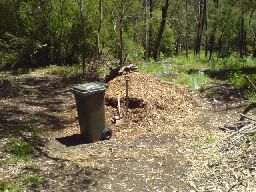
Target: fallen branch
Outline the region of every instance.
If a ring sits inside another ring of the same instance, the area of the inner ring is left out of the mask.
[[[250,84],[255,92],[256,92],[256,86],[252,81],[247,75],[244,75],[244,76],[246,79]]]

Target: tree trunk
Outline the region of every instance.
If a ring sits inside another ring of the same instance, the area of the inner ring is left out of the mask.
[[[197,35],[195,45],[195,49],[194,53],[195,55],[200,54],[200,49],[202,38],[202,34],[204,26],[204,18],[203,5],[202,1],[199,1],[198,9],[199,17],[197,27]]]
[[[240,55],[241,59],[244,55],[245,49],[245,31],[244,18],[244,14],[242,14],[241,28],[240,35],[240,42],[239,47]]]
[[[124,62],[124,46],[123,31],[124,13],[125,15],[125,6],[123,0],[121,0],[121,12],[119,27],[120,44],[119,62],[120,66],[122,66]]]
[[[100,36],[102,27],[103,17],[103,9],[102,0],[99,0],[99,22],[97,34],[97,46],[98,56],[102,55],[101,54],[101,47]]]
[[[166,0],[165,4],[166,5],[162,7],[162,18],[159,31],[157,38],[156,44],[155,47],[154,54],[153,56],[155,61],[157,61],[159,59],[159,55],[161,43],[163,35],[165,29],[167,16],[168,10],[170,4],[170,0]]]
[[[149,42],[148,53],[149,57],[152,57],[152,51],[154,46],[153,45],[153,37],[152,28],[152,24],[153,8],[153,0],[148,0],[149,2]]]
[[[85,30],[84,15],[84,1],[82,0],[80,0],[80,16],[82,28],[82,51],[81,49],[82,53],[82,65],[83,75],[85,75],[85,55],[84,46]]]
[[[221,35],[218,41],[218,59],[221,55],[222,47],[222,40],[224,32],[225,27],[223,27],[221,33]]]
[[[188,21],[188,0],[186,0],[186,37],[185,44],[186,54],[186,58],[188,58],[188,26],[189,28]]]
[[[149,12],[148,7],[149,9],[148,3],[149,5],[149,0],[144,0],[144,8],[145,24],[145,45],[144,50],[145,48],[144,55],[145,60],[147,60],[149,55]]]
[[[177,39],[175,45],[175,55],[177,56],[179,53],[179,45],[180,47],[179,39]]]
[[[249,23],[251,35],[253,36],[253,40],[254,44],[253,47],[253,51],[252,55],[255,59],[256,57],[256,33],[253,28],[252,26],[253,24],[252,25],[253,20],[253,16],[255,11],[255,9],[253,9],[250,14]]]
[[[208,27],[208,0],[204,0],[204,8],[205,22],[205,32],[206,30],[205,39],[205,57],[209,56],[208,55],[208,33],[207,35]]]
[[[215,21],[214,25],[213,30],[211,33],[211,35],[209,41],[209,45],[210,49],[209,52],[210,50],[209,60],[213,59],[212,58],[215,47],[214,48],[215,44],[215,34],[217,29],[217,25]],[[218,9],[218,0],[213,0],[213,1],[215,5],[215,9]]]
[[[256,40],[254,40],[253,54],[252,55],[255,59],[256,57]]]

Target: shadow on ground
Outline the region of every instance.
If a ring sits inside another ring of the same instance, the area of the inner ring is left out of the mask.
[[[80,134],[72,134],[74,135],[62,137],[58,138],[56,138],[57,141],[63,145],[65,145],[67,147],[75,146],[83,144],[88,144],[91,142],[87,142]]]
[[[74,113],[75,108],[75,104],[74,99],[72,94],[69,90],[68,86],[62,84],[62,82],[60,78],[48,76],[48,77],[43,76],[41,77],[30,77],[26,75],[22,75],[14,79],[9,80],[13,86],[10,88],[15,88],[19,91],[15,96],[11,95],[0,96],[0,127],[1,131],[0,134],[0,138],[8,135],[15,134],[16,128],[26,125],[26,126],[31,127],[39,126],[43,128],[43,131],[47,131],[52,130],[54,131],[64,129],[66,125],[70,124],[76,121],[75,117],[69,114]],[[61,116],[61,114],[66,114],[66,116]]]

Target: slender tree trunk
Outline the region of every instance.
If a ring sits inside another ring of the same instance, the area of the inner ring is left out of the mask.
[[[252,25],[253,21],[253,18],[252,20],[255,11],[256,9],[253,9],[250,14],[249,25],[251,34],[253,37],[253,43],[254,43],[253,47],[253,51],[252,55],[255,59],[256,57],[256,33],[253,28],[252,26],[253,24]]]
[[[206,30],[205,37],[205,57],[209,56],[208,55],[208,33],[207,35],[208,27],[208,0],[204,0],[204,8],[205,22],[205,32]]]
[[[223,27],[221,33],[221,35],[218,41],[218,59],[221,55],[222,47],[222,41],[225,28],[226,27]]]
[[[244,18],[244,14],[242,14],[241,28],[240,35],[240,42],[239,47],[240,55],[241,59],[244,55],[245,49],[245,31]]]
[[[153,39],[152,24],[153,8],[153,0],[148,0],[149,2],[149,42],[148,53],[149,57],[152,57],[153,43]]]
[[[102,0],[99,0],[99,22],[97,34],[97,46],[98,56],[102,55],[101,54],[101,43],[100,36],[102,27],[103,17],[103,9]]]
[[[80,0],[80,16],[82,28],[82,50],[81,48],[82,54],[82,65],[83,75],[85,75],[85,55],[84,46],[85,30],[84,15],[84,0]]]
[[[154,54],[153,56],[155,61],[157,61],[159,59],[159,55],[161,43],[163,35],[165,29],[167,16],[168,10],[170,4],[170,0],[166,0],[165,4],[166,5],[162,7],[162,20],[161,22],[159,31],[155,47]]]
[[[188,58],[188,26],[189,28],[188,21],[188,0],[186,0],[186,37],[185,44],[186,54],[186,58]]]
[[[179,39],[177,39],[175,45],[175,55],[177,56],[179,53],[179,45],[180,47]]]
[[[252,55],[255,59],[256,57],[256,40],[254,40],[253,53]]]
[[[148,11],[149,7],[149,0],[144,0],[144,9],[145,13],[144,11],[145,23],[145,46],[144,50],[145,48],[144,56],[145,60],[147,60],[149,55],[148,50],[149,52],[149,9]]]
[[[202,34],[204,26],[204,20],[205,22],[204,16],[205,18],[203,10],[203,5],[202,1],[199,1],[198,9],[199,17],[197,27],[197,36],[195,44],[195,52],[194,50],[195,55],[200,54],[200,49],[202,38]]]
[[[216,22],[214,23],[213,32],[212,30],[211,35],[209,41],[209,45],[210,49],[209,52],[210,50],[209,60],[213,59],[212,58],[215,47],[214,48],[215,44],[215,34],[217,29]],[[213,1],[215,5],[215,9],[218,9],[218,0],[213,0]]]
[[[120,49],[119,62],[120,66],[122,66],[124,62],[124,46],[123,31],[124,13],[125,15],[125,5],[123,0],[121,0],[121,14],[119,24],[119,28],[120,44]]]

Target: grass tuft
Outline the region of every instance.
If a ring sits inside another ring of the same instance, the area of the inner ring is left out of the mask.
[[[25,175],[23,179],[23,183],[27,185],[37,184],[41,182],[42,180],[42,178],[39,174],[35,173],[30,173],[26,175]]]
[[[9,143],[8,142],[5,146],[6,151],[11,153],[15,155],[22,156],[26,156],[33,153],[34,151],[34,149],[32,145],[26,142],[20,140],[15,139],[11,140]]]
[[[82,70],[80,65],[67,66],[63,66],[51,65],[53,66],[43,68],[41,69],[37,69],[36,72],[41,73],[47,74],[60,76],[60,77],[64,78],[68,78],[77,77],[82,75]]]
[[[11,182],[0,182],[0,191],[9,192],[20,192],[21,190],[19,183]]]
[[[40,137],[44,135],[44,133],[42,129],[42,128],[38,127],[40,126],[33,126],[25,125],[21,125],[23,126],[18,126],[13,129],[15,132],[22,133],[32,133],[30,134],[36,137]]]
[[[197,90],[201,88],[205,85],[211,82],[212,80],[208,77],[202,72],[200,72],[196,74],[190,74],[192,75],[187,74],[183,74],[179,76],[176,80],[176,82],[187,86],[188,87],[192,90]]]

